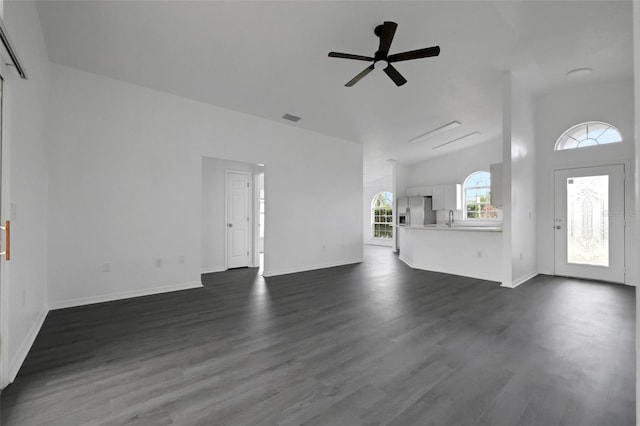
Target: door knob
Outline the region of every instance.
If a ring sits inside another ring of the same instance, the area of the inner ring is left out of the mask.
[[[234,224],[230,223],[227,225],[229,228],[233,227],[233,225]]]
[[[560,225],[556,225],[555,228],[556,229],[561,229],[561,226]]]

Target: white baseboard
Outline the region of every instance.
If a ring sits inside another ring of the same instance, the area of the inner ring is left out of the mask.
[[[50,309],[60,309],[72,307],[125,299],[143,296],[158,294],[202,287],[201,281],[193,281],[195,282],[182,283],[159,287],[116,293],[64,301],[58,301],[50,302]]]
[[[364,245],[381,246],[385,247],[389,247],[391,248],[393,246],[391,242],[383,241],[379,242],[375,240],[368,240],[363,243]]]
[[[398,257],[399,259],[400,260],[410,267],[414,269],[418,269],[414,267],[412,263],[408,261],[400,254]]]
[[[510,284],[508,283],[503,282],[500,287],[511,288],[515,288],[522,284],[538,275],[538,272],[533,271],[517,279],[513,280]]]
[[[328,268],[347,265],[352,264],[362,263],[364,258],[360,257],[360,258],[348,260],[342,262],[322,264],[312,265],[300,267],[278,269],[274,270],[266,270],[262,273],[264,277],[270,277],[274,276],[308,271]]]
[[[214,267],[212,268],[206,268],[202,269],[201,274],[206,274],[211,273],[222,272],[226,270],[224,267]]]
[[[45,308],[38,316],[15,356],[11,361],[9,368],[8,384],[13,382],[26,358],[35,340],[43,325],[49,311]]]

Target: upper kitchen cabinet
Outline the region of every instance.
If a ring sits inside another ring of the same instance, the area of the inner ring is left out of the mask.
[[[411,187],[407,188],[406,192],[407,196],[411,197],[414,196],[433,196],[432,192],[433,190],[432,186],[420,186],[418,187]]]
[[[497,164],[490,164],[491,184],[490,192],[491,200],[491,204],[495,207],[503,207],[503,187],[502,183],[503,177],[503,166],[501,162]]]
[[[432,205],[433,210],[459,210],[462,208],[461,203],[461,184],[447,184],[445,185],[434,185],[432,188]]]

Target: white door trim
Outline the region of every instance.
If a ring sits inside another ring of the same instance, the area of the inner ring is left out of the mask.
[[[259,207],[260,209],[259,200],[259,184],[260,174],[258,173],[254,175],[253,188],[253,207],[252,212],[254,220],[253,221],[253,248],[254,246],[253,254],[251,257],[251,262],[253,267],[259,267],[259,231]]]
[[[247,257],[248,261],[248,266],[252,266],[251,260],[253,256],[252,255],[253,250],[251,242],[251,235],[253,228],[252,199],[251,195],[252,185],[251,173],[243,171],[231,170],[225,170],[225,203],[224,207],[225,213],[225,220],[224,224],[225,230],[224,234],[225,242],[225,254],[224,252],[225,270],[229,268],[229,255],[228,232],[229,217],[228,216],[229,190],[228,192],[230,175],[235,174],[245,175],[249,186],[247,190],[247,207],[248,221],[247,228],[249,232],[246,233],[246,246],[249,253]]]

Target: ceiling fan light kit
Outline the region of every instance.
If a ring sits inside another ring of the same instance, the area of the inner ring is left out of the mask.
[[[371,62],[371,64],[351,80],[344,85],[347,87],[352,87],[365,76],[375,69],[382,69],[397,86],[403,86],[407,81],[397,70],[391,63],[402,61],[438,56],[440,52],[439,46],[434,46],[426,48],[389,55],[389,50],[397,28],[397,23],[389,21],[385,21],[382,25],[377,26],[374,31],[375,35],[379,38],[379,48],[373,57],[336,52],[331,52],[327,55],[331,57],[364,61]]]

